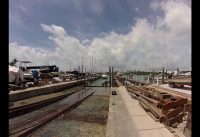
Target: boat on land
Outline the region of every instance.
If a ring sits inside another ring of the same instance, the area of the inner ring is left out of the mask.
[[[103,79],[107,79],[108,77],[108,75],[104,74],[102,76]]]

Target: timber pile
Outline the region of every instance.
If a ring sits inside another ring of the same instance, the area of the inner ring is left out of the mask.
[[[191,137],[191,133],[192,123],[192,114],[191,105],[187,108],[189,108],[188,111],[187,122],[186,127],[185,127],[183,132],[186,137]]]
[[[188,100],[187,98],[183,98],[178,96],[173,96],[165,92],[159,90],[152,87],[139,87],[133,86],[135,87],[127,87],[127,91],[136,95],[137,95],[137,98],[142,107],[149,113],[150,111],[151,115],[150,116],[155,120],[160,122],[161,123],[165,123],[165,125],[170,126],[171,126],[175,123],[180,123],[186,114],[185,112],[189,111],[188,103],[187,105]]]

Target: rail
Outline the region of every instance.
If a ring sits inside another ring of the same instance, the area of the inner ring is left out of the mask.
[[[67,98],[68,100],[63,103],[63,104],[47,112],[33,118],[28,121],[24,121],[15,125],[9,129],[9,136],[12,137],[21,137],[26,136],[31,132],[37,129],[48,122],[55,118],[64,112],[71,109],[78,104],[88,97],[94,93],[94,91],[92,90],[88,91],[80,91],[73,94]]]

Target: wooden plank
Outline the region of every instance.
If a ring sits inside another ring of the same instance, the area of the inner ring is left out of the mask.
[[[184,105],[185,109],[184,107],[185,112],[192,112],[192,105],[190,104],[186,104]]]
[[[169,127],[170,126],[174,123],[176,122],[180,123],[182,121],[184,114],[185,113],[180,113],[174,117],[170,118],[171,119],[166,119],[166,123]]]
[[[152,103],[155,103],[157,106],[158,103],[159,102],[146,96],[141,94],[139,94],[141,97],[147,100]]]
[[[172,95],[171,95],[167,93],[159,93],[158,95],[158,99],[159,97],[161,101],[163,99],[171,98]]]
[[[145,110],[145,111],[149,111],[149,107],[144,103],[140,100],[138,100],[140,104]]]
[[[188,111],[187,121],[190,121],[191,123],[192,119],[192,114],[189,112]]]
[[[160,121],[159,120],[156,116],[155,118],[155,114],[154,116],[151,112],[147,112],[147,115],[148,113],[150,117],[156,122]]]
[[[192,122],[187,121],[186,127],[191,130],[192,126]]]
[[[175,116],[180,113],[183,112],[184,108],[183,106],[177,108],[170,110],[172,111],[168,111],[167,115],[166,113],[166,118],[168,119]]]
[[[183,133],[185,136],[186,137],[191,137],[192,135],[191,134],[191,130],[187,128],[185,128]]]
[[[149,102],[141,97],[137,98],[145,104],[145,105],[149,107],[149,111],[157,118],[159,119],[160,123],[164,122],[165,121],[165,117],[164,116],[161,112],[161,110],[154,105],[154,104]]]
[[[183,105],[187,103],[187,98],[180,98],[175,101],[171,101],[167,103],[163,104],[162,109],[162,111],[168,110],[169,109],[178,107]],[[168,100],[168,99],[167,98],[167,100]]]

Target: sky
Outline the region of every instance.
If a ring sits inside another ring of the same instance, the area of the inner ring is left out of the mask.
[[[152,71],[153,69],[158,70],[164,67],[169,70],[176,69],[178,66],[180,70],[191,70],[191,0],[27,0],[9,0],[9,61],[15,58],[19,60],[27,60],[32,62],[31,65],[50,65],[54,64],[59,66],[60,70],[69,70],[71,61],[71,69],[76,68],[81,65],[83,60],[86,70],[91,70],[92,64],[97,71],[107,71],[109,65],[113,66],[117,69],[124,70],[147,70]]]

